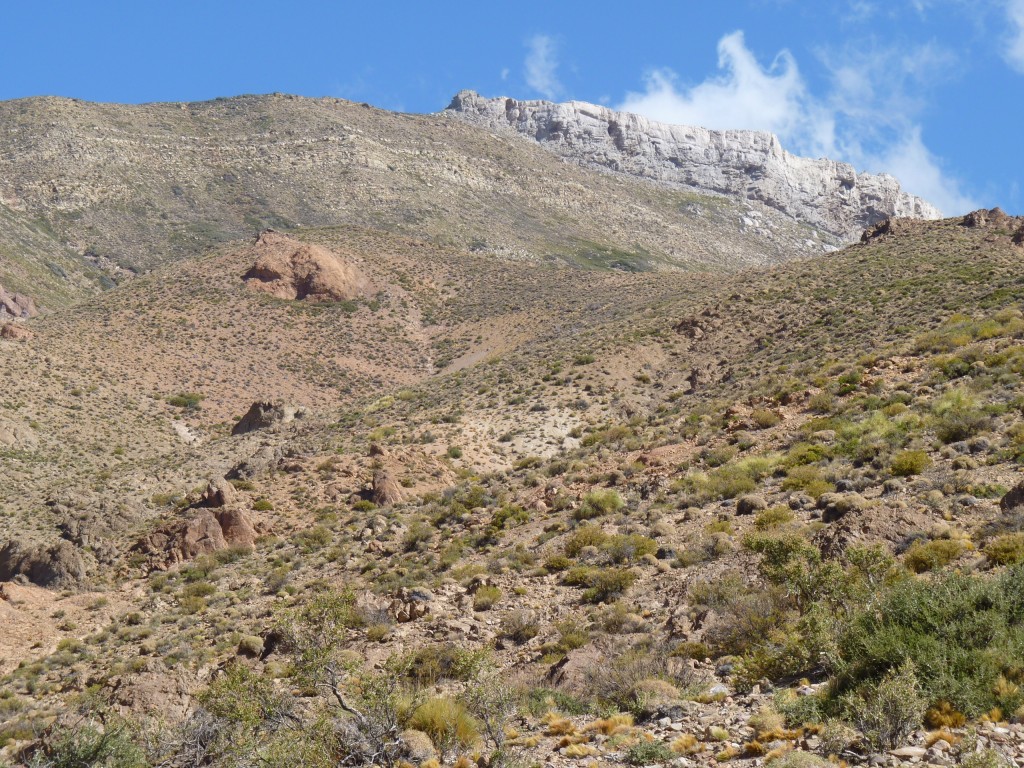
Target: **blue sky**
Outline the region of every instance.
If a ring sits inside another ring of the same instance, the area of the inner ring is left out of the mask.
[[[512,2],[273,2],[41,1],[4,4],[0,36],[0,99],[46,94],[116,102],[201,100],[244,93],[287,92],[313,96],[338,96],[402,111],[427,112],[442,109],[459,88],[472,88],[487,95],[588,101],[630,109],[664,121],[775,131],[792,152],[847,160],[863,170],[888,171],[949,214],[996,205],[1024,214],[1024,0],[864,0],[804,2],[785,0],[743,0],[716,2]]]

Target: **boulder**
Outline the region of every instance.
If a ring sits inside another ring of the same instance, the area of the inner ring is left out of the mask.
[[[222,478],[209,479],[207,486],[200,499],[199,506],[210,508],[220,508],[230,505],[235,499],[237,494],[231,483]]]
[[[389,506],[404,501],[403,490],[392,471],[386,468],[380,468],[375,471],[373,479],[372,500],[378,506]]]
[[[818,509],[822,511],[822,520],[827,523],[835,522],[850,512],[861,510],[866,506],[866,500],[858,493],[826,493],[819,497],[817,504]]]
[[[1019,482],[1005,494],[1001,498],[999,502],[1000,509],[1004,512],[1008,512],[1018,507],[1024,506],[1024,481]]]
[[[0,316],[7,315],[14,318],[26,319],[34,317],[39,314],[33,299],[23,294],[17,293],[9,293],[0,284]]]
[[[395,593],[388,608],[389,613],[398,623],[406,623],[428,615],[430,612],[433,596],[425,590],[416,589],[412,590],[402,587]]]
[[[257,533],[253,524],[245,511],[237,508],[219,510],[216,514],[225,542],[228,546],[249,549],[254,549]]]
[[[370,283],[353,264],[323,247],[305,243],[269,229],[258,235],[252,250],[256,260],[242,278],[250,289],[287,300],[302,300],[314,302],[350,300],[369,293]]]
[[[0,326],[0,338],[15,341],[27,342],[34,337],[33,332],[26,326],[22,323],[13,322]]]
[[[736,500],[736,515],[750,515],[767,508],[767,502],[763,497],[756,495],[745,495]]]
[[[86,572],[84,561],[79,551],[69,542],[61,540],[50,545],[30,545],[17,540],[11,540],[0,551],[0,581],[9,581],[18,576],[23,576],[36,585],[51,588],[73,587],[85,578]]]
[[[232,429],[232,435],[240,435],[289,423],[305,416],[305,409],[278,401],[257,401],[252,404],[247,412]]]

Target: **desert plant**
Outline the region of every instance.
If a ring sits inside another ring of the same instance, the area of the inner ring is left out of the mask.
[[[479,726],[462,702],[449,697],[436,697],[423,702],[417,707],[410,718],[409,726],[428,735],[443,758],[451,755],[454,750],[472,747],[479,739]]]
[[[869,684],[847,695],[842,701],[843,711],[864,735],[865,739],[876,749],[891,749],[903,743],[910,733],[921,725],[926,707],[926,699],[915,672],[914,664],[908,661],[886,673],[877,684]]]

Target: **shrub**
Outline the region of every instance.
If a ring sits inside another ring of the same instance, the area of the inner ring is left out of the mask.
[[[197,393],[187,393],[180,393],[167,397],[166,401],[169,405],[191,411],[195,411],[200,409],[200,402],[204,399],[204,395]]]
[[[586,524],[575,529],[565,542],[563,550],[567,557],[577,557],[584,548],[590,546],[599,547],[607,540],[608,536],[598,524]]]
[[[427,733],[443,758],[458,749],[469,749],[479,740],[479,729],[477,723],[462,703],[449,697],[436,697],[423,702],[414,712],[409,722],[409,727]]]
[[[1024,532],[1017,532],[999,536],[988,543],[984,550],[990,561],[996,565],[1013,565],[1024,563]]]
[[[566,575],[565,583],[571,586],[584,586],[583,601],[593,603],[608,602],[625,592],[637,580],[637,575],[628,569],[602,568],[582,568],[578,567],[570,570]]]
[[[525,642],[537,636],[540,632],[540,625],[536,617],[532,612],[525,609],[517,609],[506,615],[502,621],[501,628],[501,634],[519,643]]]
[[[938,570],[956,559],[964,550],[964,544],[958,540],[944,539],[940,539],[926,542],[916,541],[904,555],[904,565],[915,573]]]
[[[654,554],[658,548],[657,542],[651,538],[638,534],[622,534],[609,537],[600,548],[610,557],[615,564],[631,563],[647,555]]]
[[[907,477],[919,474],[931,464],[931,460],[925,451],[918,450],[907,450],[896,454],[891,463],[890,470],[894,476]]]
[[[625,762],[630,765],[643,766],[668,762],[675,759],[676,755],[668,744],[660,741],[641,741],[626,749]]]
[[[486,650],[475,651],[461,648],[453,643],[440,645],[423,646],[397,661],[397,666],[407,676],[421,685],[433,685],[442,680],[468,681],[478,673],[489,655]]]
[[[767,409],[755,409],[751,415],[751,419],[758,428],[765,429],[778,425],[782,420],[781,416],[774,411]]]
[[[252,509],[256,511],[272,511],[274,508],[273,503],[266,499],[259,499],[254,501],[252,505]]]
[[[921,725],[926,707],[926,702],[912,662],[905,662],[897,668],[889,670],[877,684],[869,684],[847,695],[842,702],[844,712],[851,722],[857,726],[868,742],[876,749],[892,749],[902,744],[911,733]]]
[[[585,496],[582,504],[574,513],[574,519],[579,520],[586,520],[615,513],[622,509],[625,505],[623,500],[617,492],[609,489],[605,490],[593,491]]]
[[[898,582],[872,605],[861,610],[840,633],[837,644],[836,691],[840,694],[859,689],[865,684],[878,685],[883,678],[908,660],[915,663],[916,675],[927,703],[935,707],[942,701],[970,718],[998,707],[1011,712],[1024,701],[1024,693],[999,686],[999,677],[1015,675],[1012,659],[1019,658],[1019,649],[1024,646],[1024,566],[1014,566],[995,578],[952,573],[929,579],[908,578]]]
[[[787,506],[779,505],[762,510],[756,515],[754,523],[755,527],[759,530],[766,530],[784,525],[794,520],[794,514]]]
[[[478,588],[474,596],[473,606],[475,611],[484,611],[488,610],[496,604],[502,598],[502,593],[500,589],[494,586],[485,585]]]
[[[791,466],[782,482],[782,490],[796,490],[803,491],[816,498],[824,494],[835,490],[835,486],[823,476],[819,467],[809,464]]]

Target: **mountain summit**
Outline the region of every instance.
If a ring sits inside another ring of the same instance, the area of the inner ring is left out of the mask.
[[[855,241],[864,229],[890,216],[930,219],[940,218],[940,212],[926,201],[903,191],[894,176],[858,173],[852,165],[828,159],[805,158],[787,152],[772,133],[744,130],[716,130],[655,122],[645,117],[579,101],[558,104],[540,100],[522,101],[510,98],[486,98],[466,89],[455,95],[446,112],[498,131],[512,130],[538,141],[543,147],[587,166],[604,168],[702,192],[756,201],[847,242]]]

